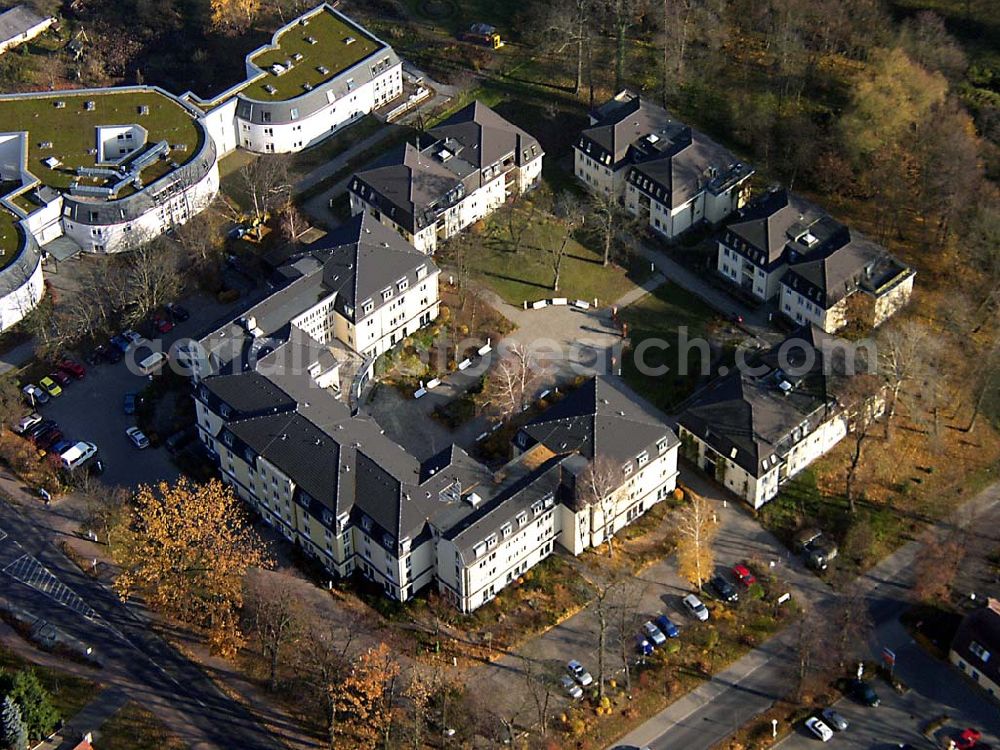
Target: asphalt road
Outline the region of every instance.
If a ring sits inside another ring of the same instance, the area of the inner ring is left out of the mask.
[[[194,748],[244,748],[248,750],[271,750],[280,746],[240,705],[219,691],[200,669],[151,632],[139,609],[124,605],[114,593],[81,572],[50,540],[51,529],[44,514],[30,510],[24,513],[5,502],[0,503],[0,590],[16,603],[91,646],[104,663],[104,671],[122,678],[137,689],[130,697],[148,706],[155,706],[180,713],[191,728],[190,736],[182,738]],[[35,588],[11,577],[27,570],[39,571],[39,565],[67,588],[50,585],[52,578],[43,574],[34,576]]]
[[[897,673],[912,689],[904,696],[895,696],[885,682],[877,687],[887,709],[864,709],[843,701],[845,717],[858,723],[856,729],[833,739],[830,744],[869,748],[889,748],[888,744],[916,740],[920,723],[946,712],[953,720],[946,732],[973,725],[989,736],[986,740],[995,747],[1000,743],[1000,711],[948,664],[929,657],[915,644],[899,623],[899,617],[908,605],[913,560],[920,545],[911,541],[855,582],[855,591],[865,597],[875,629],[871,644],[871,658],[876,659],[884,645],[897,652]],[[795,679],[794,634],[785,630],[623,738],[616,745],[633,745],[659,750],[707,750],[784,696]],[[1000,514],[1000,483],[987,489],[968,504],[981,513]],[[804,597],[820,610],[834,601],[835,591],[811,588]],[[795,750],[820,742],[799,730],[782,745]]]

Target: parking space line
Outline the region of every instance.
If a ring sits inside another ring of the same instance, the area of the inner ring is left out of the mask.
[[[94,619],[97,613],[80,597],[63,583],[36,559],[29,555],[25,554],[13,561],[3,569],[4,573],[44,594],[58,603],[88,619]]]

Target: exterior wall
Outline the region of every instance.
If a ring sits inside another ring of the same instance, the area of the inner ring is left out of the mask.
[[[64,233],[87,251],[98,253],[113,253],[131,249],[140,243],[156,237],[172,226],[185,223],[209,204],[218,193],[219,185],[218,165],[216,161],[205,175],[197,182],[131,221],[111,224],[94,225],[63,219]]]
[[[519,192],[524,193],[530,191],[538,185],[541,180],[543,157],[539,156],[519,169],[517,179]]]
[[[32,212],[24,221],[24,226],[32,233],[39,245],[43,245],[63,235],[62,214],[63,201],[61,195],[48,204]]]
[[[776,496],[782,483],[797,474],[830,450],[847,435],[847,421],[843,415],[836,415],[805,436],[786,453],[783,461],[759,477],[747,472],[744,468],[718,453],[706,443],[682,426],[678,426],[681,440],[696,445],[696,453],[688,457],[704,472],[714,463],[713,478],[757,509]]]
[[[254,123],[236,116],[236,126],[239,145],[247,150],[259,153],[293,153],[306,148],[402,94],[402,64],[397,63],[373,79],[352,90],[349,95],[336,99],[329,95],[330,104],[310,115],[290,122],[270,123]],[[337,83],[335,79],[325,84],[332,88]],[[266,107],[268,103],[262,102],[254,106]]]
[[[452,541],[442,539],[438,540],[436,565],[438,572],[439,588],[462,612],[469,612],[490,601],[501,590],[551,554],[556,536],[558,506],[553,505],[536,517],[527,511],[525,524],[519,527],[513,522],[510,536],[504,539],[498,533],[496,545],[488,548],[479,556],[466,560]]]
[[[614,170],[609,166],[603,165],[579,149],[574,147],[574,173],[579,181],[590,191],[608,194],[614,193],[619,196],[623,194],[625,186],[625,174],[628,168],[621,168]]]
[[[41,260],[39,257],[31,270],[23,280],[15,278],[14,282],[20,285],[0,298],[0,332],[4,331],[19,322],[36,306],[43,296],[44,289]],[[18,269],[13,267],[4,270],[17,273]]]
[[[56,19],[53,17],[49,17],[14,37],[6,40],[0,41],[0,54],[35,38],[55,23]]]
[[[731,214],[745,205],[750,196],[749,183],[750,176],[743,178],[721,193],[715,194],[710,191],[706,194],[705,205],[705,219],[713,225],[720,223]]]
[[[876,327],[894,314],[908,302],[912,292],[915,275],[911,272],[906,279],[881,295],[877,296],[874,302],[874,309],[872,325]]]
[[[949,649],[949,661],[984,690],[996,701],[1000,701],[1000,684],[994,682],[988,677],[973,666],[968,658],[953,649]]]
[[[236,114],[237,100],[234,96],[209,111],[203,116],[202,121],[206,129],[215,142],[218,154],[220,158],[236,150],[239,140],[236,123]]]
[[[787,268],[786,264],[781,264],[769,273],[720,241],[718,246],[717,263],[717,270],[728,282],[740,287],[746,292],[763,301],[769,300],[778,294],[780,278]]]
[[[845,325],[847,321],[847,299],[842,299],[831,308],[825,309],[781,283],[780,288],[779,310],[788,318],[799,324],[809,322],[821,328],[828,333],[834,333]]]

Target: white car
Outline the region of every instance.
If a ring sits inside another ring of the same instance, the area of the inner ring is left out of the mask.
[[[18,434],[22,434],[35,425],[41,422],[42,418],[39,414],[32,412],[21,419],[14,428],[14,431]]]
[[[569,673],[581,686],[585,687],[591,685],[593,682],[593,677],[583,666],[578,660],[571,660],[567,665],[567,669]]]
[[[126,434],[133,444],[140,450],[149,447],[150,443],[148,437],[137,427],[132,427],[126,428]]]
[[[667,638],[664,634],[655,624],[650,621],[646,621],[642,627],[644,633],[648,639],[652,641],[655,646],[660,646],[666,643]]]
[[[146,341],[142,335],[133,330],[127,330],[122,332],[121,336],[134,345],[138,345]]]
[[[32,406],[46,403],[51,399],[48,393],[37,385],[30,383],[22,387],[22,392]]]
[[[694,617],[700,621],[707,621],[709,618],[709,612],[701,600],[695,594],[689,594],[683,598],[682,602],[685,607]]]
[[[583,696],[583,689],[574,680],[570,675],[563,675],[560,680],[561,685],[568,696],[574,700],[580,700]]]
[[[808,730],[823,742],[828,742],[833,736],[833,732],[820,718],[813,716],[806,720],[805,725]]]

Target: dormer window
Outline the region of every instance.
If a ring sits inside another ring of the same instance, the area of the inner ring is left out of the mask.
[[[220,404],[220,414],[223,418],[227,419],[231,417],[232,411],[230,407],[225,404]]]
[[[372,526],[372,522],[370,518],[366,516],[362,516],[361,523],[362,529],[366,532],[370,531]]]
[[[362,308],[363,314],[367,315],[373,312],[374,306],[373,302],[370,300],[368,300],[363,303]]]
[[[647,451],[644,451],[638,455],[636,459],[638,466],[642,466],[649,462],[649,455]]]
[[[662,454],[667,451],[668,445],[668,439],[665,437],[659,440],[657,444],[657,448],[658,454]]]
[[[222,436],[222,440],[225,445],[232,448],[234,441],[233,436],[230,432],[225,432]]]
[[[393,292],[391,288],[386,288],[388,289],[383,290],[381,294],[383,301],[387,301],[393,296]]]
[[[408,287],[408,279],[403,278],[397,282],[397,288],[399,292],[405,291]]]
[[[624,475],[627,476],[633,472],[634,468],[634,464],[631,461],[623,465],[622,470]]]
[[[251,449],[247,448],[244,452],[244,458],[248,464],[253,464],[255,457],[254,453]]]
[[[486,545],[487,549],[491,549],[495,547],[498,542],[498,538],[496,533],[491,534],[484,540]]]
[[[501,538],[506,539],[511,535],[513,531],[513,527],[511,523],[507,522],[501,526],[500,532]]]

